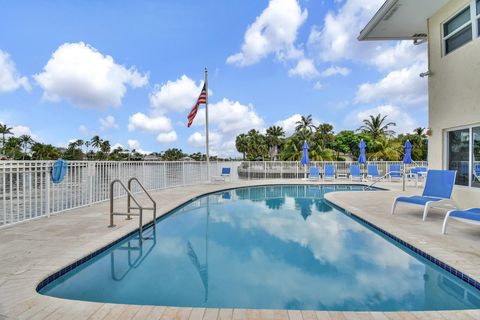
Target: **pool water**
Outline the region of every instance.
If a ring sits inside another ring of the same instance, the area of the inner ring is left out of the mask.
[[[191,307],[330,310],[353,311],[398,311],[468,309],[480,307],[480,292],[404,247],[388,239],[330,205],[322,198],[326,192],[363,190],[362,186],[344,186],[283,185],[240,188],[203,196],[184,205],[156,223],[156,227],[145,230],[141,242],[137,233],[62,276],[41,289],[42,294],[69,299],[115,303]]]

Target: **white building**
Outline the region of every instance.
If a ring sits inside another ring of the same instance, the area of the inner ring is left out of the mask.
[[[427,41],[428,51],[428,77],[429,99],[429,167],[433,169],[457,169],[457,179],[453,197],[461,207],[480,207],[480,0],[387,0],[359,35],[359,40],[411,40],[418,43]]]

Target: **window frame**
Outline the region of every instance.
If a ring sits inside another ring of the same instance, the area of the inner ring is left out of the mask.
[[[455,184],[455,188],[465,188],[471,190],[475,190],[480,192],[480,187],[473,187],[473,181],[474,157],[474,153],[473,128],[480,128],[480,123],[476,124],[462,126],[446,129],[445,128],[443,137],[444,145],[444,157],[443,166],[447,171],[449,168],[449,149],[450,151],[449,134],[450,132],[468,129],[469,131],[469,139],[468,176],[468,185],[467,186]]]
[[[441,23],[441,28],[442,50],[442,57],[446,56],[467,44],[470,42],[475,40],[480,37],[480,30],[479,26],[480,14],[476,15],[477,9],[477,0],[470,0],[470,2],[464,6],[463,6],[453,14],[447,18],[444,22]],[[472,39],[459,47],[447,53],[447,48],[446,41],[452,37],[456,35],[468,26],[471,25]],[[453,19],[459,14],[467,8],[468,6],[470,10],[470,20],[465,23],[449,34],[445,36],[445,25]]]

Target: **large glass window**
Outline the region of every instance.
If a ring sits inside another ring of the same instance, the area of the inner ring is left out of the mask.
[[[472,22],[471,18],[470,5],[463,10],[452,18],[443,24],[443,36],[445,51],[445,55],[451,52],[472,40]]]
[[[476,3],[476,10],[477,26],[477,34],[480,38],[480,0],[477,0]]]
[[[470,129],[462,129],[448,132],[448,170],[457,170],[456,181],[456,185],[460,185],[469,186],[469,163],[470,159],[469,154],[469,141]]]
[[[480,188],[480,127],[476,127],[472,129],[472,147],[473,151],[472,168],[472,186],[475,187]]]

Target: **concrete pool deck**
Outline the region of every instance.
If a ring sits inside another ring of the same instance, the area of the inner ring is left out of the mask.
[[[116,228],[108,228],[108,202],[73,210],[56,215],[0,229],[0,319],[207,319],[398,319],[480,319],[480,310],[425,312],[341,312],[196,308],[160,307],[98,303],[59,299],[38,294],[35,289],[40,281],[62,268],[138,228],[138,219],[127,221],[120,217],[115,218]],[[387,188],[392,191],[362,193],[354,192],[329,193],[326,199],[357,215],[453,267],[480,281],[480,255],[477,250],[480,239],[480,228],[452,220],[446,236],[441,234],[444,212],[432,212],[424,223],[421,217],[421,211],[400,205],[395,216],[389,214],[393,198],[401,193],[401,183],[380,183],[379,187]],[[213,191],[250,185],[316,183],[299,180],[259,180],[200,185],[167,189],[152,193],[157,203],[159,216],[196,196]],[[419,194],[422,189],[410,187],[406,194]],[[145,222],[152,220],[149,212],[145,212]],[[125,199],[119,199],[115,204],[125,206]],[[146,201],[146,197],[140,197],[141,201]],[[351,183],[345,180],[337,183]]]

